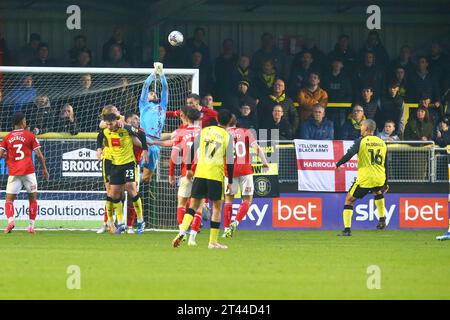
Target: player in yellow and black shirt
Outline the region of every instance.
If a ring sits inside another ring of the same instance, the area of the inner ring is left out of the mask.
[[[372,120],[368,119],[363,122],[361,126],[361,137],[356,140],[354,144],[347,152],[343,158],[336,163],[337,171],[342,164],[350,160],[356,153],[358,156],[358,167],[357,178],[350,189],[346,197],[343,215],[345,229],[338,235],[343,236],[351,236],[351,221],[353,213],[353,205],[356,200],[362,198],[370,192],[374,194],[375,202],[379,216],[379,222],[376,229],[383,229],[386,227],[385,216],[385,208],[384,193],[388,191],[387,180],[387,164],[386,160],[387,146],[383,140],[374,135],[376,128],[376,123]]]
[[[191,194],[190,207],[184,216],[182,224],[180,228],[180,232],[173,241],[173,246],[176,247],[180,246],[194,217],[195,213],[201,205],[202,199],[207,197],[212,201],[213,211],[211,219],[211,223],[210,236],[208,248],[215,249],[225,249],[227,247],[218,243],[218,238],[221,219],[221,212],[224,192],[223,188],[224,170],[227,164],[228,176],[228,181],[227,190],[231,189],[234,169],[234,158],[233,154],[234,150],[233,140],[226,129],[231,124],[232,114],[227,110],[221,110],[218,115],[219,126],[211,126],[204,128],[196,138],[191,148],[191,160],[198,149],[197,161]],[[186,177],[192,180],[193,174],[191,167],[192,160],[187,165],[187,170]]]
[[[146,150],[147,146],[145,136],[138,130],[126,124],[122,129],[119,125],[116,115],[111,113],[103,117],[107,127],[100,132],[97,141],[101,141],[105,140],[108,147],[111,159],[111,167],[109,179],[110,191],[111,200],[107,209],[108,220],[110,231],[119,234],[125,231],[122,197],[125,185],[131,197],[137,216],[137,229],[138,233],[142,233],[145,226],[143,219],[142,208],[142,202],[137,191],[136,175],[137,166],[134,154],[133,145],[134,143]],[[116,231],[113,225],[113,210],[116,214],[119,225]],[[135,136],[135,141],[132,140]]]

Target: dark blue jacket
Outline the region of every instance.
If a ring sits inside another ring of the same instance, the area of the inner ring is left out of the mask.
[[[333,123],[329,120],[325,119],[318,125],[313,118],[309,118],[301,127],[300,134],[300,139],[319,140],[334,140],[334,128]]]

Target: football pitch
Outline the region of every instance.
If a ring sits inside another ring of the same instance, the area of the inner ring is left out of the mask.
[[[93,232],[39,232],[34,236],[21,231],[0,235],[0,299],[241,299],[450,299],[450,242],[439,242],[434,239],[442,231],[354,231],[352,237],[336,237],[337,231],[238,231],[233,239],[223,239],[223,243],[229,245],[229,250],[207,250],[208,230],[204,230],[198,237],[198,247],[188,247],[186,243],[176,250],[170,246],[175,233],[148,232],[143,235],[98,235]],[[67,289],[75,283],[80,283],[80,289]]]

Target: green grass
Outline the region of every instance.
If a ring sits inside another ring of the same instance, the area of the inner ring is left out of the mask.
[[[207,229],[198,236],[199,248],[186,247],[186,242],[181,248],[173,249],[170,243],[175,234],[150,232],[143,235],[97,235],[91,232],[40,232],[33,236],[20,231],[9,234],[0,234],[0,299],[273,299],[450,299],[450,242],[439,242],[434,239],[441,231],[354,231],[351,238],[336,237],[336,231],[321,231],[259,232],[239,231],[234,239],[226,239],[222,241],[230,246],[226,251],[212,251],[207,249]],[[68,290],[66,286],[68,265],[78,265],[81,270],[81,290]],[[381,290],[367,290],[367,268],[371,265],[378,265],[381,270]]]

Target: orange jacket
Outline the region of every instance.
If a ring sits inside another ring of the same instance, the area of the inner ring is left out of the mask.
[[[318,89],[312,92],[307,88],[302,88],[298,94],[299,111],[300,121],[303,122],[305,121],[311,116],[313,107],[315,104],[319,103],[326,108],[328,101],[328,96],[327,92],[319,87]]]

